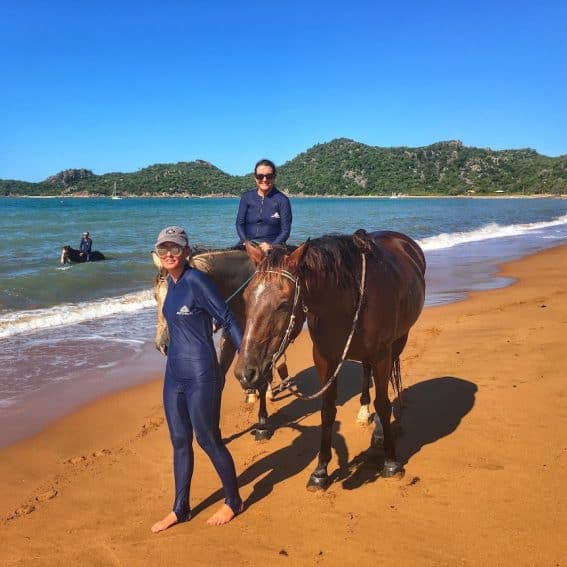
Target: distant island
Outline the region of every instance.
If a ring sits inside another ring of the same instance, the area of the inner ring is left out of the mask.
[[[567,156],[549,157],[539,154],[533,149],[503,150],[495,151],[488,148],[466,147],[459,141],[445,141],[422,147],[395,147],[387,148],[370,146],[341,137],[328,143],[318,144],[278,167],[278,188],[291,195],[312,196],[443,196],[507,194],[514,195],[554,195],[567,194]],[[195,196],[227,196],[236,195],[253,186],[250,174],[243,176],[232,176],[203,160],[170,164],[156,164],[131,173],[109,173],[97,176],[87,169],[68,169],[37,183],[14,180],[0,180],[0,196],[79,196],[92,197],[111,196],[116,183],[117,195],[127,197],[145,196],[168,197]]]

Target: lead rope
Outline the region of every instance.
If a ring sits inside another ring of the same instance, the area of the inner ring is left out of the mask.
[[[361,279],[359,293],[359,298],[350,333],[347,340],[342,354],[341,359],[334,372],[325,385],[317,392],[311,395],[305,395],[298,391],[290,388],[296,377],[289,377],[281,381],[272,391],[275,394],[287,389],[295,396],[306,401],[312,400],[322,395],[334,383],[343,364],[346,359],[346,355],[349,349],[355,331],[363,300],[364,294],[366,275],[366,257],[363,252],[361,261],[362,265],[361,272]],[[277,359],[273,358],[273,364]],[[296,290],[298,286],[296,283]]]

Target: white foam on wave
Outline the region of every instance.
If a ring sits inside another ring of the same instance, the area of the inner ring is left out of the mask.
[[[504,237],[517,236],[548,228],[567,224],[567,216],[563,216],[550,221],[524,224],[500,225],[496,223],[492,223],[475,230],[467,232],[443,233],[430,237],[424,238],[418,241],[425,251],[445,249],[449,248],[462,244]]]
[[[150,290],[127,294],[119,297],[101,299],[86,303],[57,305],[51,308],[13,312],[3,314],[0,320],[0,339],[16,335],[54,327],[66,326],[105,317],[134,312],[151,307],[155,307],[156,303]]]

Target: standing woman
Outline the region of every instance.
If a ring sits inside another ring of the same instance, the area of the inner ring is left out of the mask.
[[[289,199],[275,187],[276,167],[272,161],[263,158],[256,165],[254,170],[255,188],[243,194],[240,201],[236,222],[236,229],[242,246],[245,241],[255,241],[266,255],[275,244],[285,244],[290,235],[292,220],[292,213]]]
[[[192,443],[194,433],[199,444],[211,460],[221,480],[225,496],[225,502],[206,523],[213,525],[225,524],[242,511],[242,501],[239,495],[233,460],[222,440],[219,426],[221,394],[223,386],[212,336],[212,317],[221,324],[236,348],[240,348],[242,331],[217,289],[205,274],[189,266],[185,259],[191,255],[186,233],[181,227],[173,226],[161,230],[155,244],[155,250],[168,274],[168,290],[163,309],[170,336],[163,392],[163,403],[173,448],[175,491],[173,510],[151,528],[154,533],[162,531],[177,523],[189,520],[191,516],[189,502],[191,478],[193,473],[194,459]]]

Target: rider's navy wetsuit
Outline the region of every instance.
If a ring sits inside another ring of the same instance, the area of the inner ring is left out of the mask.
[[[88,237],[83,237],[80,242],[79,251],[86,254],[86,261],[90,261],[91,250],[92,246],[92,239]]]
[[[163,394],[164,407],[174,452],[175,499],[173,509],[179,521],[185,521],[190,514],[189,493],[194,461],[192,445],[193,431],[199,444],[208,455],[221,479],[225,495],[225,501],[236,515],[240,511],[241,501],[238,491],[234,463],[222,440],[219,426],[221,394],[224,384],[221,377],[212,336],[212,316],[222,325],[235,347],[240,348],[242,332],[234,317],[217,289],[208,277],[197,269],[187,268],[175,284],[169,276],[167,294],[163,307],[163,313],[167,322],[170,338],[168,351]]]
[[[290,202],[287,196],[280,192],[277,188],[273,187],[265,197],[261,197],[256,189],[248,191],[242,195],[239,205],[236,222],[236,229],[242,244],[246,240],[253,240],[259,242],[267,242],[273,245],[285,243],[290,235],[292,220],[292,214]]]

